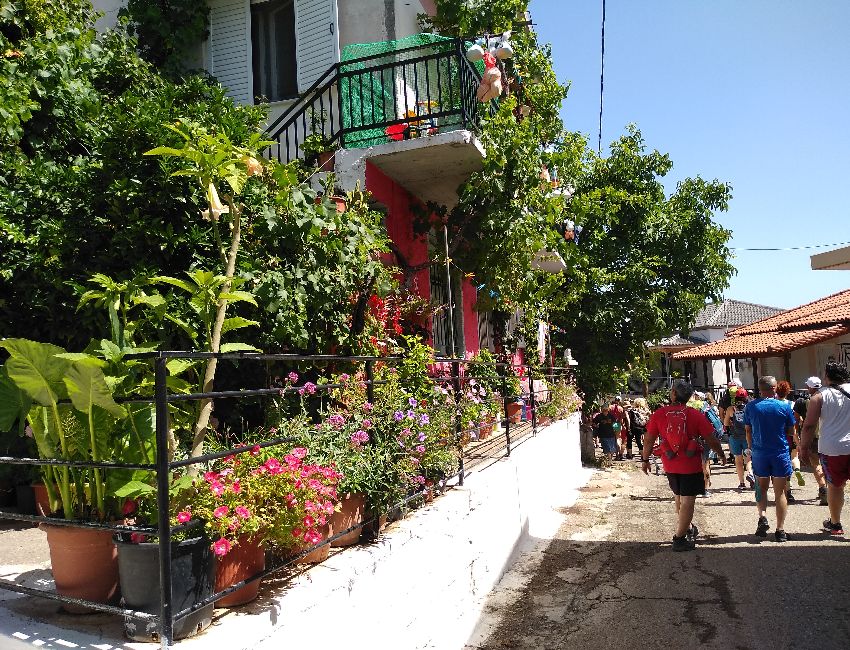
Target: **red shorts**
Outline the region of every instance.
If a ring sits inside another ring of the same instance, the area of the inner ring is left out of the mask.
[[[830,455],[820,454],[820,462],[827,482],[837,487],[843,487],[850,478],[850,455],[828,456]]]

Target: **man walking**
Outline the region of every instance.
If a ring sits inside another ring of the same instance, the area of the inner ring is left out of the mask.
[[[799,450],[798,457],[801,462],[811,465],[818,487],[818,503],[822,506],[828,506],[827,493],[827,485],[820,462],[817,449],[819,435],[818,431],[819,423],[816,423],[815,429],[811,445],[806,455]],[[817,393],[822,385],[821,378],[813,376],[805,380],[808,396],[798,398],[795,402],[793,409],[797,420],[797,426],[799,437],[799,448],[802,448],[803,427],[806,418],[808,405],[811,396]]]
[[[844,531],[840,519],[844,501],[844,486],[850,476],[850,372],[845,365],[831,362],[826,364],[825,373],[825,385],[810,398],[804,426],[800,452],[808,458],[818,421],[820,422],[820,436],[818,442],[820,461],[827,483],[827,498],[830,517],[824,523],[824,531],[831,535],[843,535]]]
[[[748,403],[744,410],[744,421],[748,447],[751,451],[752,468],[757,482],[757,505],[759,516],[755,536],[766,537],[770,526],[766,516],[768,487],[772,479],[775,497],[776,517],[775,538],[777,542],[786,542],[788,538],[784,530],[784,523],[787,511],[786,487],[792,473],[788,436],[793,435],[795,420],[790,404],[776,398],[776,379],[772,375],[759,378],[758,387],[760,397]]]
[[[686,405],[694,391],[688,383],[679,381],[671,389],[671,404],[657,410],[649,419],[642,457],[642,471],[649,475],[650,467],[648,457],[652,452],[655,440],[660,437],[659,452],[670,487],[675,497],[677,524],[672,543],[672,550],[676,552],[694,550],[698,528],[692,524],[696,496],[705,493],[705,480],[702,468],[701,448],[698,439],[700,439],[718,454],[725,466],[726,461],[724,453],[711,424],[701,412]]]

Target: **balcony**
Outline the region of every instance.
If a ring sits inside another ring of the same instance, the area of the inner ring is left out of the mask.
[[[341,188],[365,187],[365,167],[367,160],[422,201],[432,201],[452,207],[457,199],[456,190],[473,172],[482,168],[484,149],[475,136],[483,112],[496,110],[498,104],[480,105],[475,96],[481,72],[466,59],[463,40],[444,39],[429,43],[341,62],[333,66],[292,106],[268,127],[269,138],[277,143],[270,148],[270,155],[282,163],[305,157],[302,146],[308,137],[336,150],[334,167]]]

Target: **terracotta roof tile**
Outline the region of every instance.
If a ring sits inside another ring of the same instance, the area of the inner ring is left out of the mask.
[[[775,332],[784,330],[788,330],[809,325],[846,321],[850,321],[850,289],[826,297],[780,313],[775,315],[736,329],[729,333],[729,336],[735,336],[759,333]],[[844,317],[838,318],[834,317],[841,313],[845,313]],[[840,311],[845,308],[845,312]]]
[[[674,359],[711,359],[779,356],[787,352],[846,334],[850,331],[850,325],[835,325],[828,327],[791,332],[760,332],[730,336],[722,340],[681,351],[672,355]]]
[[[783,311],[782,309],[737,300],[727,299],[720,302],[708,304],[698,313],[692,329],[711,328],[727,328],[743,326],[757,320],[769,317]]]

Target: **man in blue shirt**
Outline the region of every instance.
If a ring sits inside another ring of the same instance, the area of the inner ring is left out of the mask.
[[[770,527],[766,516],[768,487],[772,479],[774,490],[777,522],[775,536],[777,542],[785,542],[788,538],[784,530],[784,522],[787,511],[786,487],[792,471],[788,438],[793,435],[795,420],[791,406],[786,402],[776,398],[776,380],[772,375],[759,378],[758,385],[760,397],[749,402],[745,408],[743,417],[748,446],[752,454],[752,467],[758,483],[757,502],[759,517],[755,535],[765,538]]]

